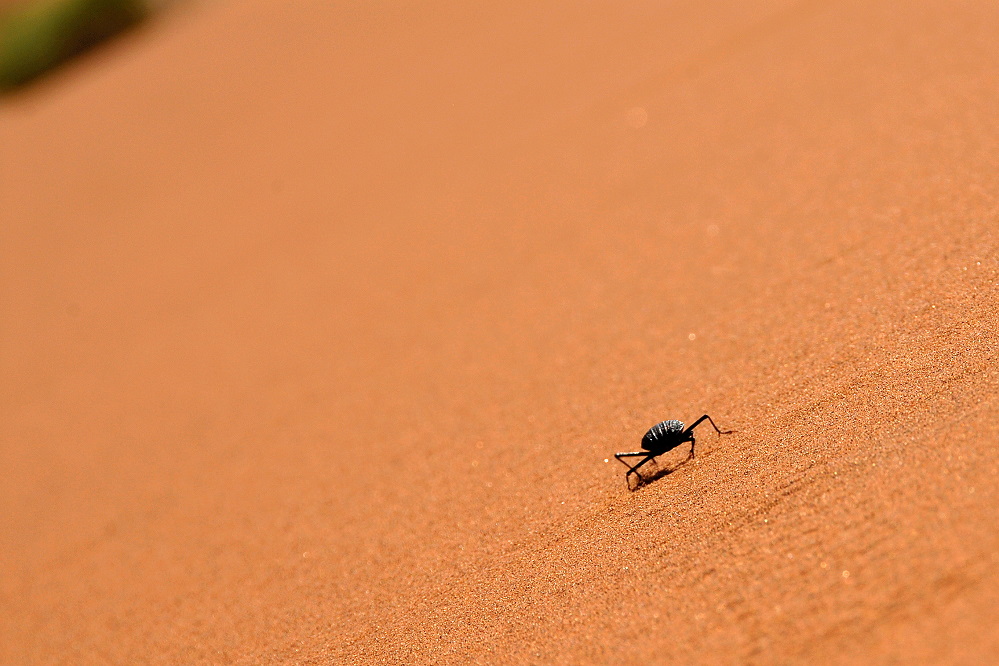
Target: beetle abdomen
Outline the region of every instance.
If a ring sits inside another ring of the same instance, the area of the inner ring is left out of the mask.
[[[671,440],[675,440],[677,436],[684,431],[685,427],[684,422],[677,420],[666,420],[655,425],[646,433],[642,440],[642,446],[646,449],[652,449],[660,447]]]

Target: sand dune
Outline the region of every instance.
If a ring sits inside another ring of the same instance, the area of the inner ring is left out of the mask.
[[[0,565],[0,663],[992,663],[999,657],[999,452],[999,252],[998,11],[993,2],[690,2],[517,9],[358,3],[351,7],[257,1],[189,5],[0,105]],[[699,428],[697,458],[671,453],[647,470],[650,482],[631,492],[613,452],[635,450],[646,429],[667,417],[691,421],[707,411],[731,436]]]

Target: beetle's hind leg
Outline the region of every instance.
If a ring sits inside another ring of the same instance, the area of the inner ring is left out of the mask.
[[[699,424],[706,420],[710,423],[719,434],[731,434],[735,432],[731,430],[721,430],[714,422],[708,414],[704,414],[688,427],[685,432],[691,433]]]

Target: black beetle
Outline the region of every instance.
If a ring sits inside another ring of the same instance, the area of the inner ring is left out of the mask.
[[[694,450],[695,442],[693,431],[703,420],[708,420],[719,434],[730,434],[735,431],[722,431],[706,413],[687,428],[681,420],[667,420],[654,425],[643,437],[641,445],[644,450],[639,452],[628,452],[616,453],[615,457],[630,469],[626,474],[626,481],[634,473],[641,480],[637,470],[651,460],[689,441],[691,445],[689,457],[693,458],[695,454]],[[642,457],[643,459],[633,466],[628,464],[623,458]]]

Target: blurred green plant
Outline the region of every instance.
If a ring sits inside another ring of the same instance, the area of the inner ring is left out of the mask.
[[[0,14],[0,92],[5,92],[30,81],[54,66],[117,33],[137,23],[148,15],[147,4],[141,0],[36,0],[16,5]]]

